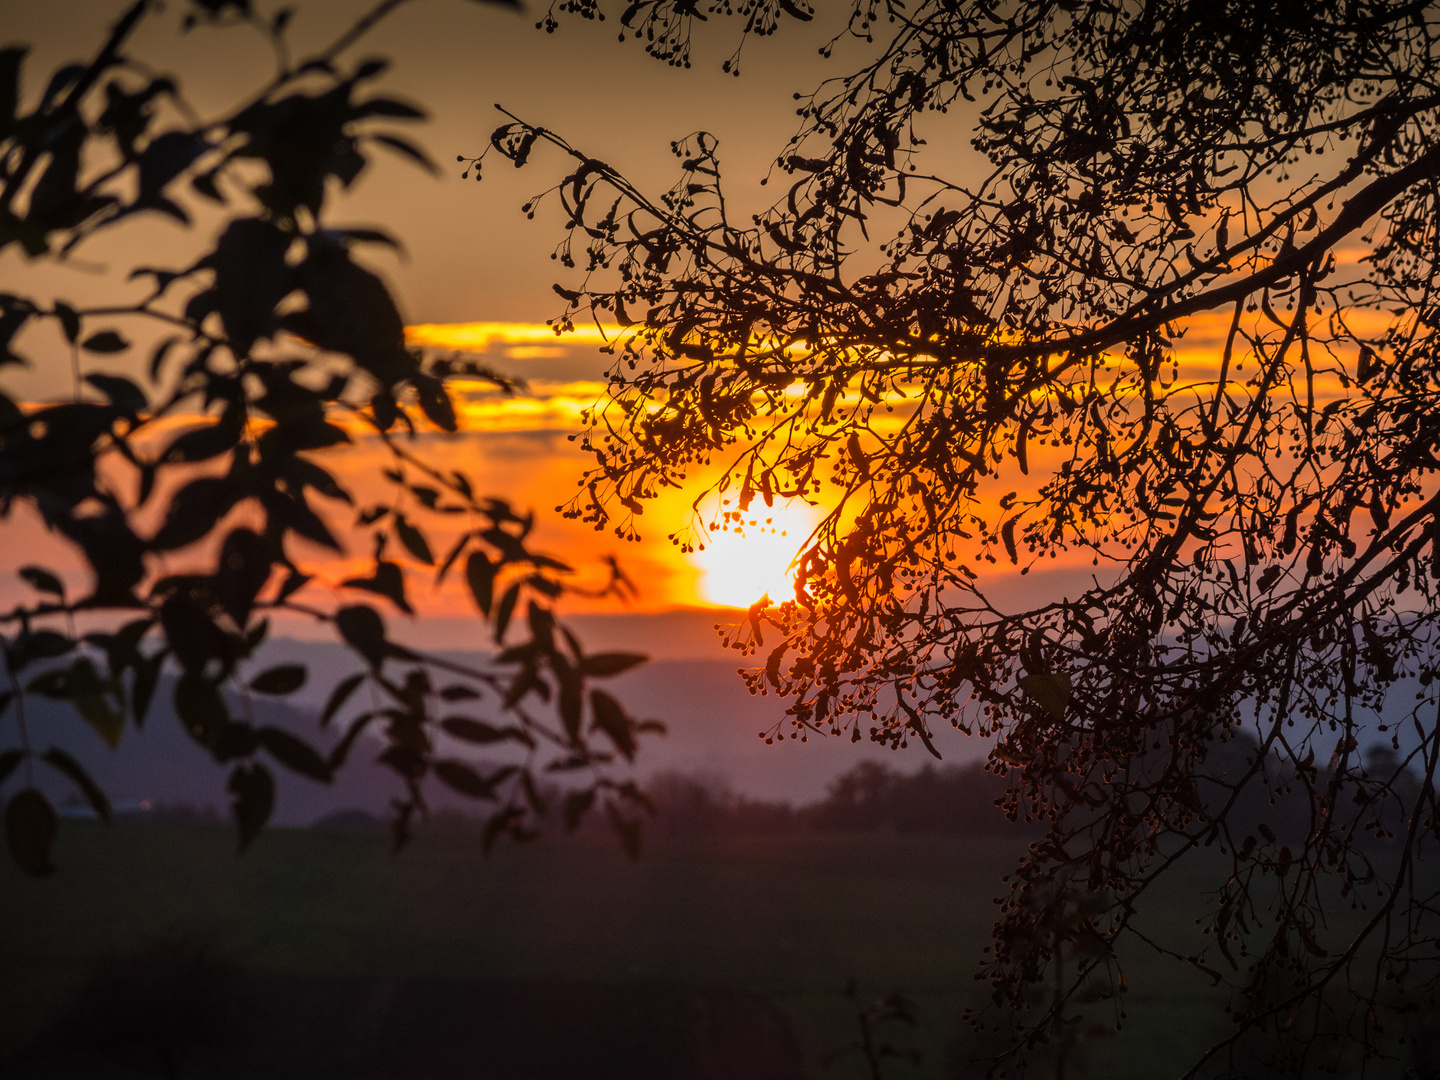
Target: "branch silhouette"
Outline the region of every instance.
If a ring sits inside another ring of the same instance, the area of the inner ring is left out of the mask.
[[[766,177],[789,187],[765,212],[732,216],[717,139],[702,132],[675,143],[676,184],[651,196],[585,148],[512,112],[466,169],[494,154],[532,168],[547,150],[563,178],[524,208],[559,216],[564,329],[583,317],[619,323],[608,397],[588,415],[592,469],[565,513],[628,537],[645,501],[667,486],[698,485],[693,524],[671,538],[688,549],[714,530],[754,528],[778,500],[805,499],[828,514],[796,558],[795,598],[758,606],[728,640],[756,663],[749,686],[788,698],[790,733],[904,745],[944,723],[994,740],[990,767],[1010,780],[1007,812],[1048,827],[1011,878],[987,964],[996,1006],[1030,1013],[1005,1059],[1012,1064],[1077,1024],[1096,994],[1121,999],[1120,945],[1145,942],[1232,987],[1231,1032],[1194,1068],[1246,1068],[1239,1051],[1264,1030],[1276,1068],[1390,1053],[1381,1020],[1436,1003],[1434,884],[1418,862],[1434,845],[1440,538],[1434,444],[1440,421],[1436,18],[1425,5],[1069,4],[856,1],[839,12],[761,0],[707,13],[740,19],[740,41],[831,17],[861,61],[797,100],[801,125]],[[1185,950],[1159,944],[1134,921],[1147,892],[1209,849],[1227,861],[1197,935]],[[698,11],[675,0],[638,0],[619,19],[655,58],[688,67]],[[569,0],[546,16],[598,17],[599,0]],[[1052,566],[1060,571],[1015,600],[1014,577]],[[975,165],[944,157],[965,132]],[[1370,913],[1344,931],[1352,902]]]
[[[570,568],[532,546],[533,517],[477,492],[467,475],[430,465],[416,435],[460,428],[446,384],[458,378],[511,386],[480,364],[406,348],[400,311],[386,283],[355,256],[367,245],[399,246],[386,232],[331,223],[333,193],[354,184],[378,145],[433,171],[426,154],[393,128],[425,116],[414,104],[368,92],[388,63],[346,59],[404,0],[381,0],[320,51],[290,61],[286,9],[264,19],[243,3],[203,0],[185,8],[182,33],[258,32],[272,45],[281,69],[266,85],[215,120],[201,121],[176,82],[128,59],[137,28],[164,13],[143,0],[126,9],[90,62],[60,68],[28,112],[23,46],[0,50],[0,246],[19,245],[30,259],[64,262],[84,243],[149,212],[189,226],[196,205],[224,214],[216,239],[183,267],[134,266],[149,293],[136,302],[79,307],[17,294],[0,297],[0,366],[52,362],[16,352],[21,331],[47,324],[60,330],[74,366],[71,401],[18,402],[0,392],[0,516],[25,505],[83,556],[93,581],[78,598],[57,572],[35,564],[20,571],[37,598],[0,614],[6,677],[0,710],[16,716],[18,744],[0,749],[0,783],[21,777],[5,802],[9,852],[26,873],[50,874],[57,815],[33,779],[37,765],[58,770],[103,818],[110,801],[68,750],[34,745],[24,717],[29,696],[66,701],[111,748],[145,717],[159,688],[167,687],[184,728],[226,770],[241,849],[252,843],[275,807],[274,766],[325,784],[371,737],[396,780],[394,841],[401,846],[438,785],[487,807],[486,840],[533,837],[546,810],[538,775],[566,777],[568,826],[594,807],[609,816],[633,856],[649,801],[628,773],[641,737],[662,725],[638,721],[596,683],[645,660],[634,653],[589,653],[553,615]],[[353,653],[362,670],[333,687],[319,725],[343,724],[343,734],[302,736],[266,721],[264,701],[296,692],[308,674],[296,663],[253,671],[273,613],[301,615],[326,625]],[[409,614],[408,571],[386,553],[398,550],[442,579],[459,566],[497,651],[472,665],[425,654],[392,641],[380,603]],[[322,451],[367,439],[384,449],[390,499],[367,507],[319,461]],[[349,532],[373,549],[367,570],[327,590],[300,564],[306,545],[339,557],[338,514],[355,513]],[[156,336],[145,385],[105,367],[140,350],[121,327]],[[459,535],[441,559],[431,547],[436,525]]]

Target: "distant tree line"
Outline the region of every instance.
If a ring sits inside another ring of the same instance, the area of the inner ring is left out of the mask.
[[[720,776],[672,771],[653,778],[647,789],[656,801],[656,831],[672,836],[773,834],[794,831],[840,832],[869,830],[962,837],[1039,836],[1046,822],[1037,812],[1010,816],[1002,809],[1010,782],[983,762],[925,767],[909,774],[881,762],[862,761],[836,778],[820,801],[798,805],[782,800],[757,800],[735,792]],[[1298,843],[1308,829],[1309,802],[1296,790],[1294,770],[1277,755],[1262,753],[1258,742],[1244,734],[1220,740],[1217,734],[1193,794],[1208,813],[1234,800],[1229,812],[1236,834],[1269,834],[1277,844]],[[1365,773],[1347,812],[1363,846],[1379,850],[1396,844],[1404,829],[1406,799],[1422,782],[1389,745],[1380,742],[1364,752]],[[1274,786],[1264,790],[1240,783],[1256,766],[1266,772]],[[1157,751],[1152,761],[1159,767],[1164,759]],[[1330,771],[1320,769],[1322,783]]]
[[[834,779],[823,799],[798,806],[788,801],[754,799],[735,793],[722,780],[701,774],[669,773],[654,777],[650,789],[657,802],[656,832],[673,836],[766,834],[796,831],[848,831],[881,830],[963,836],[1007,834],[1015,830],[996,805],[1006,789],[1006,781],[977,763],[926,768],[909,775],[880,762],[863,761]]]

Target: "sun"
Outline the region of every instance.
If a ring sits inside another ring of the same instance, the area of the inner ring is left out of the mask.
[[[768,510],[745,522],[744,532],[714,530],[704,542],[704,550],[696,550],[689,557],[701,573],[698,590],[703,601],[717,606],[747,608],[767,594],[779,601],[793,592],[793,561],[813,526],[816,514],[812,508],[802,504]]]

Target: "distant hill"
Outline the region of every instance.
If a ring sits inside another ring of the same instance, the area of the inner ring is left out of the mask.
[[[758,732],[771,729],[784,718],[786,705],[779,698],[751,696],[736,673],[743,660],[734,653],[717,659],[659,659],[638,667],[608,683],[635,716],[664,720],[670,731],[665,738],[646,738],[637,767],[642,777],[664,772],[700,772],[720,776],[733,790],[750,798],[808,803],[823,798],[832,780],[864,759],[882,762],[904,774],[938,763],[915,741],[905,750],[893,751],[872,744],[812,735],[805,744],[787,738],[768,747]],[[319,711],[332,684],[360,667],[348,650],[332,643],[277,639],[264,646],[260,665],[288,660],[307,664],[312,672],[307,686],[287,700],[300,707]],[[988,752],[989,741],[964,736],[947,727],[935,733],[935,741],[948,765],[978,760]],[[474,662],[482,656],[471,651],[444,654],[459,662]]]
[[[784,718],[784,703],[774,697],[751,696],[735,673],[738,659],[658,659],[611,681],[611,686],[636,716],[664,720],[670,734],[645,740],[636,769],[642,780],[666,776],[695,777],[749,805],[785,803],[797,808],[821,803],[831,795],[838,778],[863,764],[896,777],[928,776],[936,798],[965,801],[964,787],[988,789],[991,779],[967,770],[987,754],[989,741],[965,737],[947,727],[934,733],[945,761],[937,762],[914,740],[906,750],[894,751],[868,743],[811,735],[805,744],[788,737],[768,746],[758,733],[772,730]],[[143,731],[128,730],[117,751],[110,752],[67,705],[28,696],[27,713],[33,742],[41,749],[54,742],[75,754],[118,805],[183,805],[226,812],[225,773],[184,732],[172,707],[170,683],[160,687]],[[383,818],[399,788],[393,774],[374,763],[376,742],[360,742],[333,785],[324,785],[275,769],[279,784],[276,823],[305,825],[337,812],[355,810]],[[345,648],[331,643],[275,639],[265,645],[255,670],[283,660],[305,663],[311,672],[305,688],[283,701],[256,697],[253,707],[264,711],[261,721],[286,727],[325,749],[337,738],[343,724],[321,733],[315,720],[332,685],[360,666]],[[40,769],[36,778],[57,801],[74,796],[66,780]],[[476,810],[475,804],[436,791],[435,806]],[[480,653],[452,653],[454,660],[477,660]],[[357,694],[351,712],[367,707]],[[1361,747],[1384,738],[1378,732]]]
[[[807,803],[822,799],[836,777],[862,760],[879,761],[907,774],[934,760],[917,744],[898,752],[846,739],[812,738],[805,745],[789,739],[767,746],[757,733],[782,719],[785,707],[774,697],[751,697],[735,673],[734,661],[674,660],[653,662],[612,681],[616,691],[635,715],[665,720],[670,734],[645,741],[636,771],[643,777],[676,772],[720,776],[730,788],[752,799]],[[116,750],[110,751],[67,704],[27,695],[27,715],[32,741],[40,750],[53,743],[71,751],[119,806],[180,806],[227,811],[226,774],[184,731],[171,704],[173,682],[163,679],[143,729],[128,729]],[[275,768],[279,786],[275,823],[305,825],[337,811],[360,810],[383,817],[399,787],[392,773],[377,765],[362,739],[333,785],[320,784]],[[282,726],[326,750],[338,737],[342,724],[321,733],[316,720],[332,685],[359,666],[348,651],[334,644],[281,639],[267,643],[255,669],[284,660],[305,663],[311,672],[305,688],[282,701],[255,697],[256,721]],[[985,745],[948,731],[939,733],[938,744],[955,760],[973,759],[984,753]],[[36,780],[58,802],[74,798],[73,788],[62,778],[42,768]],[[436,791],[436,806],[475,809],[475,804]],[[476,659],[478,654],[451,654],[457,659]],[[357,694],[351,713],[364,708]]]
[[[142,730],[127,729],[117,748],[110,751],[67,704],[27,695],[26,714],[31,741],[39,750],[56,743],[74,755],[121,810],[161,808],[225,811],[230,801],[225,789],[228,770],[215,764],[207,752],[190,738],[176,715],[171,701],[173,680],[162,680]],[[384,808],[398,788],[392,774],[372,762],[373,755],[356,753],[333,785],[324,785],[274,767],[278,790],[275,823],[304,824],[340,807]],[[319,733],[315,713],[270,700],[257,699],[256,722],[283,727],[325,749],[337,739],[337,732]],[[73,786],[49,769],[36,768],[36,783],[61,805],[74,798]]]

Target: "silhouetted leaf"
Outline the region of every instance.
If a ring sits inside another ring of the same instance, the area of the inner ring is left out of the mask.
[[[383,390],[376,393],[371,399],[371,410],[376,423],[381,431],[388,431],[394,424],[399,416],[399,408],[395,397],[387,390]]]
[[[424,753],[420,750],[410,746],[392,744],[383,751],[376,760],[390,769],[407,782],[417,781],[423,776],[428,764]],[[386,733],[393,737],[394,730]]]
[[[172,550],[187,546],[206,536],[239,499],[242,493],[230,477],[204,477],[190,482],[173,496],[164,522],[151,541],[158,550]]]
[[[0,50],[0,138],[8,137],[13,129],[20,100],[20,75],[24,58],[28,52],[28,46],[9,46]]]
[[[269,771],[262,763],[236,765],[231,772],[227,787],[232,797],[232,811],[239,833],[238,849],[243,852],[253,841],[270,818],[274,807],[274,781]]]
[[[256,733],[259,744],[280,762],[292,771],[328,784],[332,778],[330,769],[324,758],[313,747],[282,729],[274,727],[262,727]]]
[[[1041,672],[1024,675],[1017,680],[1022,690],[1040,705],[1051,718],[1057,721],[1063,721],[1071,695],[1071,681],[1068,675],[1062,672]]]
[[[243,218],[230,222],[217,243],[214,254],[216,305],[224,328],[236,353],[242,356],[247,355],[256,340],[272,333],[275,327],[274,308],[293,287],[293,274],[284,260],[293,238],[270,221],[259,218]]]
[[[160,610],[161,624],[171,649],[184,668],[191,670],[203,669],[217,655],[223,644],[223,636],[205,611],[182,595],[173,595],[163,603]]]
[[[323,728],[328,725],[364,680],[365,676],[361,674],[353,674],[338,682],[332,690],[320,715],[320,724]]]
[[[177,680],[173,692],[173,701],[176,713],[187,733],[201,745],[213,750],[217,744],[222,728],[230,721],[228,711],[215,685],[198,670],[185,670]]]
[[[152,382],[158,379],[162,367],[166,359],[175,346],[180,343],[181,339],[177,337],[170,337],[163,340],[153,349],[149,366],[149,375]]]
[[[70,694],[69,671],[63,668],[54,668],[31,679],[25,688],[27,692],[58,700],[69,700]],[[12,661],[11,666],[15,668],[19,666]]]
[[[224,764],[234,760],[251,757],[259,748],[256,730],[249,723],[231,720],[221,726],[210,748],[212,756],[217,763]]]
[[[328,498],[348,504],[353,503],[350,494],[339,484],[331,473],[304,457],[292,456],[284,463],[284,473],[288,481],[294,481],[297,485],[309,487]]]
[[[78,342],[81,331],[81,318],[72,306],[61,301],[55,301],[53,305],[53,311],[59,322],[68,343],[73,345]]]
[[[406,119],[424,119],[426,115],[424,111],[406,102],[384,97],[375,97],[362,102],[357,102],[354,108],[354,115],[358,117],[379,116]]]
[[[119,744],[124,731],[125,719],[124,713],[113,704],[87,659],[77,660],[72,672],[73,701],[85,720],[112,750]],[[85,674],[77,679],[75,669],[79,669]]]
[[[567,735],[572,742],[576,741],[580,734],[584,701],[583,694],[583,682],[577,671],[558,657],[554,657],[551,662],[559,684],[558,693],[558,711]]]
[[[196,175],[191,180],[191,185],[196,192],[206,199],[223,206],[227,202],[216,182],[218,169]]]
[[[1018,562],[1018,553],[1014,535],[1017,522],[1015,518],[1009,518],[1002,527],[1001,535],[1007,554],[1012,564]]]
[[[160,671],[166,654],[161,652],[142,660],[136,665],[131,694],[132,708],[137,728],[142,727],[158,681]]]
[[[421,408],[428,419],[438,427],[447,432],[457,431],[457,421],[453,406],[443,383],[439,380],[429,376],[417,376],[414,381]]]
[[[260,535],[249,529],[237,527],[227,535],[221,547],[215,591],[222,608],[240,628],[247,624],[256,598],[269,579],[272,569],[271,548]]]
[[[494,799],[493,783],[485,779],[470,766],[462,762],[451,759],[442,759],[434,762],[433,767],[436,776],[448,787],[460,794],[477,799]]]
[[[24,752],[13,748],[0,751],[0,786],[4,783],[24,759]]]
[[[75,647],[75,642],[63,635],[51,630],[38,630],[23,633],[17,638],[11,653],[11,663],[13,668],[18,670],[38,660],[54,659],[67,654]]]
[[[282,664],[270,668],[256,676],[250,683],[250,689],[258,693],[277,696],[289,695],[300,689],[306,681],[307,671],[305,665],[293,664]]]
[[[327,767],[332,775],[343,766],[354,743],[360,734],[377,715],[372,712],[365,712],[352,719],[345,733],[331,750],[326,760]]]
[[[82,343],[82,347],[88,351],[97,353],[106,354],[122,352],[129,348],[129,342],[115,331],[108,330],[94,333]]]
[[[435,585],[439,586],[444,580],[450,569],[469,543],[471,538],[470,533],[462,533],[439,566],[436,573]]]
[[[411,523],[402,515],[397,515],[395,519],[395,526],[400,539],[408,551],[419,561],[427,565],[433,565],[434,561],[429,545],[422,532]]]
[[[46,797],[35,788],[26,788],[13,795],[7,805],[5,819],[7,841],[14,863],[25,873],[38,878],[54,873],[51,851],[58,826],[56,814]]]
[[[532,654],[522,665],[511,681],[503,700],[503,706],[506,710],[513,708],[528,694],[533,691],[539,691],[541,686],[533,656]],[[543,694],[545,698],[549,694]]]
[[[1356,381],[1362,385],[1369,381],[1380,369],[1380,365],[1374,349],[1369,344],[1364,344],[1360,347],[1356,373]]]
[[[142,390],[131,380],[122,376],[99,373],[93,373],[86,376],[86,381],[104,394],[111,403],[126,413],[133,415],[144,411],[148,406],[148,399]]]
[[[441,721],[441,727],[447,734],[466,742],[482,745],[508,740],[513,740],[529,746],[529,741],[520,729],[511,727],[499,728],[485,722],[462,716],[450,716]]]
[[[138,189],[136,206],[167,211],[167,204],[174,206],[162,195],[163,189],[212,147],[204,137],[189,131],[164,131],[151,140],[138,160]],[[182,212],[171,215],[188,224],[188,218]]]
[[[616,675],[646,662],[648,658],[645,654],[618,652],[586,655],[582,660],[580,669],[583,674],[590,677],[607,677]]]
[[[498,644],[502,642],[519,597],[519,582],[510,585],[502,596],[495,618],[494,640]]]
[[[195,462],[207,460],[230,451],[237,445],[242,435],[245,417],[243,407],[232,406],[227,408],[217,421],[182,433],[171,442],[162,456],[162,460],[169,462]]]
[[[466,577],[473,598],[482,616],[488,619],[493,603],[493,591],[496,572],[496,567],[483,552],[471,552],[466,564]]]
[[[528,769],[522,769],[519,774],[523,793],[530,808],[536,816],[543,817],[547,812],[547,804]]]
[[[634,760],[636,746],[631,721],[617,701],[607,693],[595,689],[591,694],[591,703],[595,726],[605,734],[627,760]]]
[[[380,670],[387,652],[384,620],[374,609],[366,605],[354,605],[340,609],[335,616],[336,625],[344,640],[367,660],[373,670]]]
[[[299,282],[309,299],[308,309],[282,318],[281,324],[320,348],[352,356],[359,365],[377,377],[386,388],[415,371],[416,364],[405,349],[402,320],[387,286],[374,274],[354,263],[340,242],[311,241],[306,258],[299,267]]]
[[[408,614],[413,611],[405,595],[405,586],[403,572],[397,563],[382,560],[377,562],[373,574],[367,578],[353,578],[344,580],[341,584],[348,587],[363,589],[387,597],[402,611]]]
[[[92,808],[102,820],[109,820],[111,815],[111,806],[107,797],[78,762],[63,750],[57,747],[52,747],[42,755],[43,760],[72,780],[80,790]]]
[[[532,600],[527,606],[526,616],[530,627],[532,640],[540,650],[549,653],[554,651],[554,615],[547,607]]]
[[[112,749],[118,744],[124,729],[124,715],[110,702],[107,684],[100,678],[89,658],[81,655],[68,668],[54,668],[32,679],[27,686],[28,691],[59,700],[70,700],[87,722],[105,741]]]
[[[38,591],[48,593],[64,599],[65,589],[60,579],[53,573],[39,566],[29,565],[18,570],[18,575]]]
[[[405,139],[386,133],[380,133],[370,136],[373,140],[394,150],[406,157],[433,175],[438,173],[438,168],[428,155],[416,145]]]

